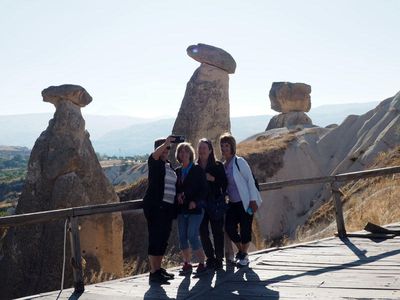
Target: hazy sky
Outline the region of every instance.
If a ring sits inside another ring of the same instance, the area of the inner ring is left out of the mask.
[[[40,91],[48,86],[69,83],[82,85],[95,99],[83,112],[94,114],[119,114],[143,117],[176,116],[188,81],[199,64],[186,55],[186,47],[192,44],[205,43],[220,47],[230,52],[237,62],[236,74],[230,75],[230,95],[232,116],[270,113],[268,94],[272,81],[306,82],[312,86],[312,106],[334,103],[379,101],[391,96],[400,90],[400,1],[350,1],[266,1],[203,0],[199,1],[149,1],[21,0],[0,0],[0,92],[1,114],[35,113],[53,111],[52,104],[42,102]]]

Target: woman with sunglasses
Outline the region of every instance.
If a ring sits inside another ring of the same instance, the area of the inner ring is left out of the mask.
[[[204,251],[207,258],[207,268],[222,269],[223,265],[224,247],[224,216],[226,204],[225,203],[225,194],[227,186],[227,180],[223,164],[215,159],[214,149],[211,141],[205,138],[199,140],[198,147],[198,156],[197,164],[205,171],[208,185],[208,190],[205,207],[206,207],[203,219],[200,228],[200,235]],[[214,244],[211,242],[209,234],[209,226],[211,226]]]
[[[150,272],[149,279],[150,283],[167,284],[169,280],[174,278],[173,274],[169,273],[161,267],[162,260],[165,253],[172,226],[172,222],[175,215],[175,208],[176,184],[177,178],[175,172],[167,159],[168,157],[171,142],[175,141],[175,137],[169,136],[168,138],[156,140],[154,145],[155,151],[149,156],[148,163],[148,187],[143,200],[143,206],[144,214],[146,218],[148,227],[148,253],[150,264]]]

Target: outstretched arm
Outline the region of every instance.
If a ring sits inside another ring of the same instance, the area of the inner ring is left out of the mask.
[[[152,154],[153,159],[158,160],[159,160],[164,150],[169,146],[170,146],[171,142],[175,140],[175,138],[176,137],[168,136],[165,142],[157,148],[156,149]]]

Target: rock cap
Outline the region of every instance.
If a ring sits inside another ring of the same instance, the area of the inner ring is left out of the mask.
[[[72,102],[80,107],[84,107],[89,104],[92,100],[92,98],[86,90],[82,87],[78,85],[66,84],[58,86],[51,86],[43,90],[42,93],[43,101],[53,103],[55,106],[61,100],[67,100]]]
[[[275,110],[275,111],[284,113],[293,112],[308,112],[311,108],[311,86],[307,84],[303,83],[279,82],[273,82],[269,93],[269,97],[271,102],[271,109]]]
[[[224,50],[210,45],[200,43],[198,44],[189,46],[186,51],[189,56],[195,60],[201,63],[206,63],[214,66],[224,70],[230,74],[234,74],[236,67],[236,62],[230,54]]]

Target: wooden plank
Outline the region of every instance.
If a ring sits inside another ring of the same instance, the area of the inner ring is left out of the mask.
[[[259,184],[261,191],[265,191],[279,189],[286,187],[311,184],[326,183],[341,182],[367,178],[371,177],[389,175],[393,174],[400,173],[400,166],[395,166],[393,167],[389,167],[355,172],[339,174],[337,175],[316,177],[301,179],[297,179],[281,181],[272,182],[264,183]]]
[[[335,215],[336,223],[339,237],[344,238],[346,235],[345,223],[344,221],[342,204],[341,197],[342,195],[340,191],[336,182],[334,182],[331,186],[332,191],[334,199]]]
[[[18,226],[23,225],[38,223],[47,222],[59,219],[65,219],[70,217],[83,216],[124,211],[142,209],[142,199],[138,200],[132,200],[123,202],[119,202],[102,204],[85,206],[68,208],[55,210],[36,212],[18,215],[15,215],[3,217],[0,218],[0,227]]]
[[[233,273],[220,272],[219,275],[213,274],[200,278],[188,278],[177,276],[170,285],[156,288],[149,286],[147,274],[87,286],[85,292],[79,299],[87,299],[92,300],[95,294],[98,300],[111,299],[121,300],[130,299],[230,299],[362,299],[400,299],[400,237],[375,243],[371,240],[360,238],[353,238],[346,241],[334,238],[298,246],[294,246],[269,252],[250,254],[251,268],[238,269]],[[41,299],[55,299],[57,294],[53,293],[51,297]],[[59,299],[70,299],[67,297]]]
[[[80,242],[79,230],[78,217],[73,217],[69,219],[70,227],[70,239],[72,259],[72,264],[74,283],[75,292],[80,293],[84,293],[84,288],[83,273],[82,262]]]

